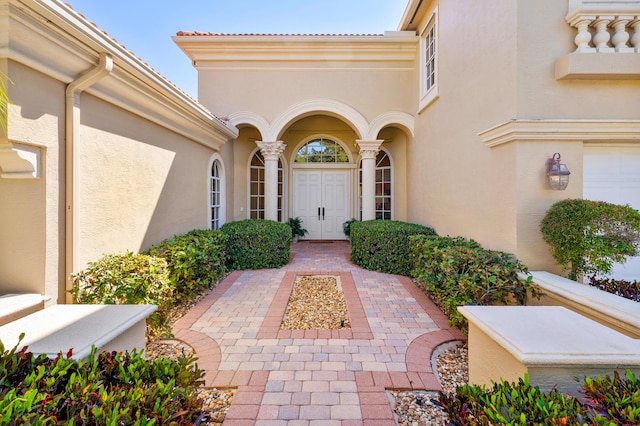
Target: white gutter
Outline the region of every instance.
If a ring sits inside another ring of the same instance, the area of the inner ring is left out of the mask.
[[[65,161],[65,223],[65,274],[67,291],[71,288],[70,274],[76,271],[77,261],[76,263],[77,232],[76,232],[78,216],[77,188],[75,174],[78,154],[75,146],[79,138],[80,116],[81,118],[80,97],[82,92],[103,78],[110,74],[113,68],[113,60],[110,54],[102,52],[97,66],[87,71],[75,80],[68,84],[66,91],[65,104]],[[67,303],[71,302],[69,293],[67,293]]]

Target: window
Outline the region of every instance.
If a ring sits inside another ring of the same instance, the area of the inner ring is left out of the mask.
[[[264,159],[259,149],[252,158],[250,169],[250,218],[259,218],[264,219],[265,198],[264,193],[265,167]],[[279,158],[278,163],[278,221],[282,222],[283,208],[284,171],[282,161]]]
[[[349,159],[347,153],[341,145],[331,140],[322,138],[318,138],[310,141],[300,148],[296,155],[295,160],[296,163],[348,163]]]
[[[387,152],[380,150],[377,155],[376,160],[376,189],[375,193],[376,201],[376,220],[392,220],[392,170],[391,159]],[[362,220],[362,162],[361,160],[359,165],[360,211],[360,215],[359,219]]]
[[[424,93],[427,93],[435,84],[435,80],[436,76],[435,71],[436,51],[435,34],[435,25],[431,25],[429,29],[425,32],[423,44],[424,50],[424,68],[423,73],[424,83]]]
[[[437,57],[438,47],[437,18],[437,7],[421,33],[420,43],[421,51],[420,56],[421,62],[420,79],[420,104],[419,111],[423,110],[438,98],[438,55]]]
[[[219,229],[222,224],[221,221],[222,188],[222,183],[220,171],[220,164],[218,160],[214,160],[211,168],[210,187],[210,210],[211,218],[210,229]]]

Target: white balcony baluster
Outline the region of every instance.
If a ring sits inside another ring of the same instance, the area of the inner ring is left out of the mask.
[[[595,35],[593,37],[593,42],[596,48],[596,52],[609,52],[614,51],[608,44],[611,37],[608,28],[609,23],[613,20],[614,16],[598,16],[594,24],[596,31]]]
[[[631,28],[633,28],[633,33],[631,37],[630,38],[630,43],[636,53],[640,53],[640,16],[636,16],[635,20],[630,24]]]

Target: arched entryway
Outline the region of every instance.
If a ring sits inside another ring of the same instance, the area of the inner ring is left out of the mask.
[[[309,233],[306,238],[316,240],[323,240],[344,239],[342,224],[352,217],[352,195],[354,163],[351,155],[340,142],[328,137],[314,137],[302,143],[295,152],[292,164],[292,216],[301,218],[305,228]]]

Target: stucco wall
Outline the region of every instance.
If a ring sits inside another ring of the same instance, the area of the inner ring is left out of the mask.
[[[477,240],[489,248],[515,250],[514,216],[516,207],[514,180],[516,171],[511,148],[498,153],[484,146],[477,134],[481,131],[514,117],[516,109],[516,3],[510,0],[492,0],[490,8],[487,1],[468,2],[462,9],[457,1],[444,0],[432,3],[432,11],[437,5],[438,47],[438,99],[416,116],[415,139],[408,144],[408,217],[410,221],[433,226],[440,235],[461,235]],[[417,61],[415,76],[416,86],[411,96],[417,112],[419,95],[418,83],[419,73]],[[421,29],[433,14],[427,13]]]
[[[145,250],[164,239],[194,229],[208,228],[208,191],[209,163],[213,150],[194,143],[135,115],[128,113],[89,95],[83,95],[80,141],[80,162],[78,166],[80,189],[78,202],[81,206],[81,215],[78,226],[80,234],[79,265],[97,259],[103,254],[121,252],[128,250],[136,252]]]
[[[554,72],[556,61],[565,55],[576,50],[574,39],[577,33],[564,19],[567,13],[568,0],[519,0],[518,5],[518,66],[517,107],[518,117],[524,118],[591,119],[638,119],[640,108],[640,80],[556,80]]]
[[[59,149],[58,141],[64,133],[64,85],[15,62],[9,62],[7,72],[11,80],[7,87],[11,103],[8,110],[8,140],[41,148],[41,177],[37,179],[0,179],[0,271],[0,292],[33,292],[50,295],[54,301],[64,296],[57,284],[64,275],[64,261],[61,253],[64,249],[64,208],[61,203],[64,187],[63,150]]]

